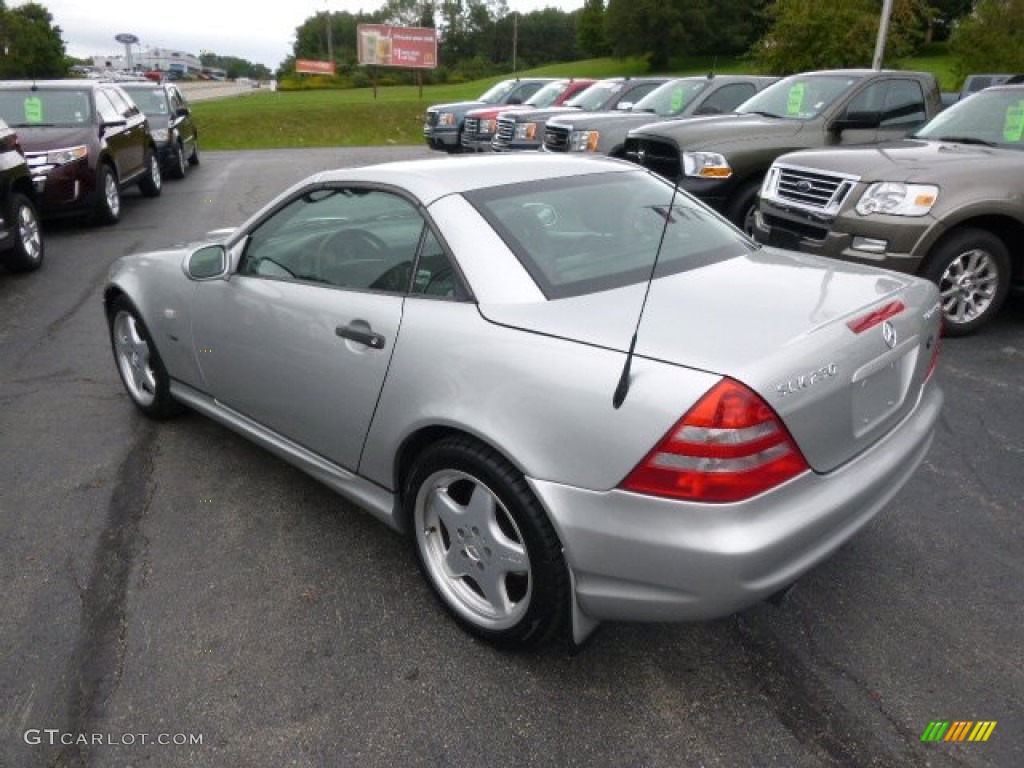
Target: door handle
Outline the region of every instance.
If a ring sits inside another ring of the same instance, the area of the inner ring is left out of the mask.
[[[365,345],[373,349],[379,350],[384,348],[386,341],[383,335],[373,332],[369,325],[362,321],[356,321],[346,326],[340,326],[336,327],[335,332],[338,337],[349,339]]]

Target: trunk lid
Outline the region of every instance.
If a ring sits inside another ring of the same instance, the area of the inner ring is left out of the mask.
[[[744,256],[654,280],[638,334],[637,356],[735,378],[760,394],[784,421],[812,468],[821,473],[835,469],[885,435],[916,405],[941,328],[937,289],[924,280],[868,267],[763,247]],[[482,315],[496,323],[626,352],[637,318],[646,285],[638,284],[614,290],[534,304],[481,305]],[[847,324],[898,301],[905,307],[888,319],[858,333]],[[617,382],[608,381],[609,400]],[[691,404],[680,402],[680,417]]]

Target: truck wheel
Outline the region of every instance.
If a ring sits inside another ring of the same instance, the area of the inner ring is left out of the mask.
[[[985,230],[969,228],[951,232],[932,251],[922,272],[923,276],[937,284],[940,290],[946,335],[961,336],[973,333],[996,314],[1007,296],[1010,284],[1010,259],[1006,245],[1000,238]]]
[[[728,218],[749,236],[753,236],[754,219],[757,203],[757,197],[761,184],[761,179],[745,183],[733,197],[727,212]]]

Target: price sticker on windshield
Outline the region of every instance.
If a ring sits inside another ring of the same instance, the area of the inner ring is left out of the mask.
[[[676,114],[682,110],[685,103],[685,96],[682,88],[677,88],[673,90],[671,97],[670,110],[672,114]]]
[[[796,83],[790,88],[788,93],[787,110],[787,115],[798,115],[802,112],[806,89],[805,83]]]
[[[1024,100],[1014,105],[1010,105],[1007,109],[1003,132],[1003,139],[1009,142],[1020,142],[1024,133]]]
[[[28,97],[24,99],[23,106],[25,122],[30,124],[43,122],[43,107],[42,100],[38,97]]]

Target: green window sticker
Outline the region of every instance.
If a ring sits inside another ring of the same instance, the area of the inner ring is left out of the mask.
[[[799,115],[803,109],[803,103],[805,95],[806,87],[804,83],[796,83],[789,89],[787,107],[787,115]]]
[[[1014,105],[1008,106],[1003,130],[1003,137],[1006,142],[1020,142],[1024,133],[1024,100]]]
[[[43,107],[42,100],[38,97],[25,97],[23,104],[25,122],[30,124],[43,122]]]
[[[670,111],[674,114],[679,112],[683,109],[685,102],[685,96],[682,88],[677,88],[672,91],[670,106]]]

